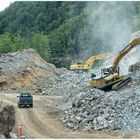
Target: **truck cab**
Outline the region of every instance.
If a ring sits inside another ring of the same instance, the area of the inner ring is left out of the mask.
[[[31,94],[32,93],[26,92],[21,93],[19,96],[16,96],[19,98],[18,103],[18,107],[20,108],[24,106],[25,107],[30,106],[28,107],[33,107],[33,98]]]

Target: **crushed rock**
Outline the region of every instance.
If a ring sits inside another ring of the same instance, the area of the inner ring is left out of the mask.
[[[40,89],[38,81],[38,78],[43,77],[44,77],[45,74],[45,80],[51,79],[52,82],[61,72],[61,70],[56,70],[55,66],[44,61],[38,54],[34,49],[28,49],[21,52],[11,53],[1,55],[0,60],[0,86],[1,90],[5,89],[20,90],[31,90],[35,92],[33,93],[38,93]]]
[[[140,87],[130,89],[119,92],[114,91],[110,92],[106,92],[106,93],[102,91],[94,89],[90,92],[84,95],[75,103],[73,107],[68,110],[67,109],[61,118],[61,119],[65,125],[73,129],[86,130],[140,130]]]

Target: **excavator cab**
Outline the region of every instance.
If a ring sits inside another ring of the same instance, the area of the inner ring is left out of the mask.
[[[117,67],[114,71],[112,67],[107,67],[109,68],[105,68],[101,69],[101,73],[102,77],[108,76],[112,74],[117,73],[119,74],[119,67]]]
[[[105,68],[101,69],[101,75],[102,77],[107,76],[110,74],[110,69],[108,68]]]

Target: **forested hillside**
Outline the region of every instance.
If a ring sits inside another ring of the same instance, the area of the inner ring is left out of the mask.
[[[23,1],[21,2],[18,1],[11,4],[7,9],[0,13],[0,53],[14,52],[26,48],[32,48],[36,49],[43,58],[47,61],[54,64],[58,67],[65,67],[69,68],[70,63],[74,60],[79,59],[85,60],[92,55],[107,52],[112,50],[111,47],[114,48],[116,45],[124,47],[123,45],[126,43],[123,39],[128,40],[128,36],[133,32],[139,30],[140,26],[140,2],[83,2],[62,1],[56,2],[58,1],[46,2],[48,1],[36,2]],[[120,44],[114,42],[121,42]]]

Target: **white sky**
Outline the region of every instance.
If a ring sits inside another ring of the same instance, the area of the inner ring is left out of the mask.
[[[0,11],[4,11],[3,10],[10,5],[10,3],[14,2],[16,0],[0,0]]]
[[[15,1],[47,1],[45,0],[0,0],[0,11],[4,11],[3,10],[10,5],[10,3],[14,2]],[[101,0],[104,1],[114,1],[112,0]],[[89,1],[87,0],[77,0],[80,1]],[[117,1],[126,1],[124,0],[114,0]],[[101,1],[99,0],[90,0],[93,1]],[[49,1],[56,1],[54,0],[46,0]],[[70,1],[75,1],[73,0],[67,0]],[[64,1],[68,1],[66,0],[61,0]],[[132,1],[130,0],[125,0],[128,1]],[[138,0],[136,1],[140,1],[140,0]]]

